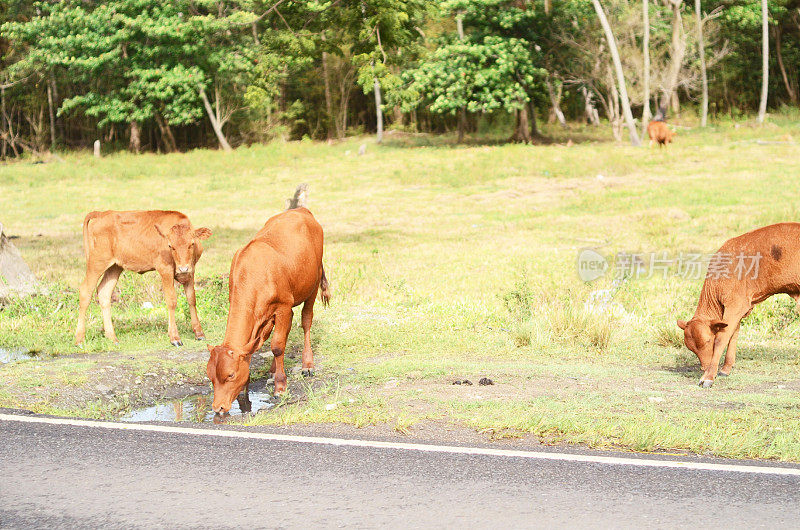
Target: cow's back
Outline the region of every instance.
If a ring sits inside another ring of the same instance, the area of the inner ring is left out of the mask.
[[[146,272],[154,269],[158,260],[170,261],[171,256],[163,242],[163,238],[155,228],[156,224],[164,234],[174,225],[183,222],[189,223],[187,216],[179,212],[158,210],[144,211],[110,211],[92,212],[87,215],[84,226],[85,245],[88,258],[117,264],[127,270],[138,272]]]
[[[249,243],[237,252],[231,265],[231,296],[236,289],[236,283],[239,288],[250,289],[256,284],[260,285],[259,289],[269,290],[282,297],[291,296],[297,304],[315,293],[318,287],[322,271],[323,230],[311,213],[304,207],[285,211],[270,218]]]
[[[254,237],[254,241],[264,242],[289,261],[293,261],[297,259],[308,259],[309,254],[321,262],[323,242],[323,233],[322,228],[308,209],[302,208],[287,210],[270,218]]]
[[[779,223],[760,228],[733,238],[725,242],[719,250],[717,254],[730,263],[728,271],[734,280],[743,275],[744,279],[743,285],[748,289],[765,295],[769,292],[775,293],[800,294],[800,223]]]

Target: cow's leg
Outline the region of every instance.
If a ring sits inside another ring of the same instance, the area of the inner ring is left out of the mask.
[[[730,340],[725,356],[725,362],[719,373],[719,376],[729,376],[734,366],[736,357],[737,343],[738,336],[740,329],[740,325],[737,325],[735,330]]]
[[[75,336],[75,344],[79,345],[84,341],[86,325],[86,312],[91,301],[92,295],[102,274],[106,270],[107,266],[87,261],[86,274],[84,279],[79,289],[79,313]]]
[[[277,310],[275,316],[275,321],[272,338],[271,345],[274,361],[274,375],[275,395],[279,395],[285,392],[287,379],[284,369],[284,355],[286,344],[292,321],[293,315],[291,307],[284,306]]]
[[[183,284],[184,291],[189,308],[191,320],[191,324],[197,340],[206,340],[197,314],[196,305],[196,295],[195,291],[194,278],[192,277],[187,283]]]
[[[746,314],[747,310],[731,307],[725,307],[722,321],[726,323],[726,327],[718,332],[714,338],[713,353],[710,364],[707,366],[699,383],[703,388],[710,388],[718,372],[720,360],[724,351],[730,342],[732,337],[737,329],[742,318]]]
[[[174,285],[173,275],[171,271],[167,273],[160,273],[162,278],[162,286],[165,300],[168,311],[168,333],[172,345],[178,347],[182,346],[176,323],[175,312],[177,305],[177,296]]]
[[[314,375],[314,368],[313,353],[311,345],[310,334],[313,318],[313,309],[316,298],[316,290],[315,294],[305,301],[303,307],[301,315],[301,321],[304,332],[304,348],[302,354],[302,376],[310,377]]]
[[[111,301],[113,292],[123,268],[115,264],[108,268],[103,276],[97,289],[98,295],[98,301],[102,311],[103,321],[105,336],[114,343],[118,342],[114,329],[111,317]]]

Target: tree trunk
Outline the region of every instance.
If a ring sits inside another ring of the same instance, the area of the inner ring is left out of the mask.
[[[563,85],[560,84],[557,91],[555,90],[549,76],[546,80],[546,84],[552,107],[551,110],[553,121],[557,120],[562,127],[566,127],[566,122],[565,117],[560,107],[560,103],[562,96]]]
[[[782,50],[782,30],[780,26],[778,26],[775,31],[775,45],[777,62],[781,73],[785,88],[792,104],[797,106],[798,102],[798,97],[797,93],[792,86],[788,78],[787,72],[784,65]]]
[[[394,125],[402,127],[404,124],[404,116],[401,108],[399,105],[395,105],[393,108],[394,119],[393,120]]]
[[[701,0],[695,0],[695,4],[697,31],[698,49],[700,59],[700,63],[702,83],[701,121],[701,127],[706,127],[707,123],[708,107],[708,85],[704,43],[702,12],[701,7]]]
[[[587,123],[589,123],[595,126],[600,126],[599,114],[594,104],[592,92],[588,90],[584,85],[581,89],[582,94],[584,98],[584,110]]]
[[[5,87],[0,87],[0,133],[2,144],[0,147],[0,159],[5,159],[7,154],[8,141],[7,140],[7,130],[5,117],[6,115],[6,106]]]
[[[622,106],[632,145],[637,146],[641,145],[637,130],[633,119],[625,81],[616,41],[602,7],[598,0],[592,0],[593,5],[604,31],[607,42],[609,46],[617,77]]]
[[[48,109],[49,113],[50,133],[50,149],[55,151],[56,141],[56,124],[55,115],[53,94],[51,85],[48,82],[47,89]]]
[[[674,100],[673,95],[676,91],[678,79],[685,55],[686,49],[686,43],[683,33],[682,17],[680,10],[682,4],[682,0],[668,0],[673,13],[672,30],[672,37],[670,53],[670,66],[668,72],[666,85],[664,86],[661,101],[658,109],[664,119],[666,110]]]
[[[322,61],[323,77],[325,101],[326,106],[327,120],[326,126],[327,131],[326,133],[329,141],[332,137],[332,123],[334,119],[332,108],[332,99],[331,95],[328,62],[328,53],[323,50],[322,55]],[[321,35],[321,39],[324,43],[326,39],[324,32]]]
[[[467,118],[466,113],[466,108],[464,107],[459,109],[458,118],[458,136],[457,143],[462,143],[464,138]],[[457,32],[459,40],[463,42],[465,39],[465,35],[463,25],[463,14],[461,12],[456,16]]]
[[[374,88],[376,107],[377,131],[376,140],[377,138],[377,143],[381,143],[383,139],[383,121],[382,98],[380,84],[376,76],[374,80]]]
[[[643,0],[643,93],[642,134],[644,135],[651,116],[650,101],[650,52],[649,47],[650,33],[649,10],[649,0]]]
[[[131,121],[130,126],[130,132],[129,149],[136,154],[140,154],[141,144],[141,133],[139,125],[137,121]]]
[[[520,109],[516,113],[516,125],[514,134],[511,141],[525,143],[531,143],[531,138],[528,107],[528,102],[520,101],[521,105]]]
[[[225,136],[218,118],[215,114],[206,94],[204,89],[201,85],[199,88],[199,92],[213,129],[223,150],[227,152],[233,151]]]
[[[156,113],[155,115],[155,119],[160,131],[163,144],[167,153],[177,152],[177,146],[173,135],[169,126],[160,114]]]
[[[758,123],[763,124],[765,117],[767,104],[768,92],[769,60],[768,14],[768,4],[767,0],[762,0],[761,4],[762,14],[762,84],[760,104],[759,106]]]
[[[616,141],[622,141],[622,117],[620,113],[620,99],[618,90],[614,78],[614,74],[609,65],[608,72],[609,83],[610,89],[610,93],[608,98],[609,102],[609,119],[612,129],[612,135]]]
[[[539,133],[537,121],[536,116],[536,111],[535,106],[532,100],[528,102],[529,115],[530,123],[530,133],[532,138],[539,137]]]

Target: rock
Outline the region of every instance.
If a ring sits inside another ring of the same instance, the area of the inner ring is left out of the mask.
[[[486,377],[484,377],[479,380],[479,385],[481,386],[485,386],[494,385],[494,382],[490,379]]]
[[[96,390],[105,395],[106,395],[112,392],[112,388],[104,384],[99,384],[96,386]]]
[[[325,408],[327,412],[328,411],[333,410],[337,408],[337,403],[329,403],[331,404],[326,404]]]
[[[464,380],[457,380],[452,383],[454,385],[461,385],[472,386],[473,384],[470,380],[466,379],[462,379]]]
[[[0,301],[10,298],[12,296],[24,296],[36,294],[39,290],[39,285],[35,277],[17,249],[4,232],[4,227],[0,222]]]
[[[365,144],[361,144],[358,151],[358,155],[361,156],[365,155],[367,150],[367,145]]]
[[[153,309],[154,307],[154,306],[151,302],[147,301],[143,303],[142,304],[142,309]]]

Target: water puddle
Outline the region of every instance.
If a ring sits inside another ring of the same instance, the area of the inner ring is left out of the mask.
[[[37,357],[37,352],[33,352],[23,347],[16,347],[6,348],[0,347],[0,364],[5,364],[18,361],[31,359]]]
[[[179,400],[175,400],[145,408],[136,409],[119,419],[128,422],[190,422],[194,423],[211,422],[218,423],[228,418],[239,416],[249,413],[254,414],[274,407],[278,401],[265,389],[260,391],[251,391],[247,394],[241,393],[234,402],[228,416],[220,417],[211,410],[212,400],[212,394],[198,394]]]

